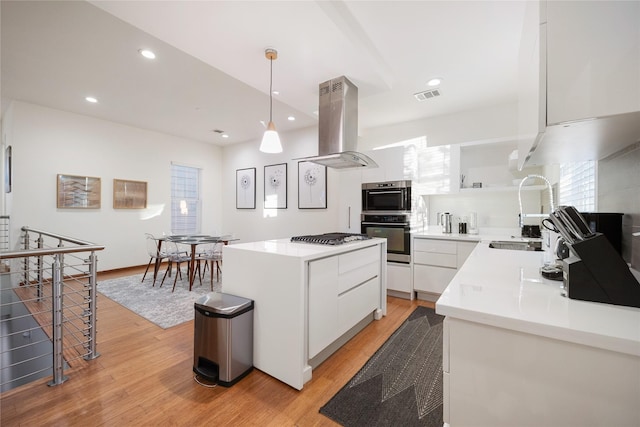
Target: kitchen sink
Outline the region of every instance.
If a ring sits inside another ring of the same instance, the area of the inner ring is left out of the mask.
[[[490,248],[511,250],[534,251],[542,251],[542,241],[492,241],[488,244]]]

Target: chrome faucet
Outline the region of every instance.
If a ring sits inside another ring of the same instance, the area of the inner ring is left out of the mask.
[[[553,192],[552,187],[548,179],[541,175],[531,174],[526,177],[520,182],[519,187],[518,193],[519,209],[520,210],[519,217],[519,228],[522,229],[524,225],[524,217],[547,217],[549,214],[524,214],[523,211],[521,193],[524,182],[532,178],[538,178],[543,180],[546,184],[548,188],[549,192],[549,197],[550,213],[555,210],[553,200]]]

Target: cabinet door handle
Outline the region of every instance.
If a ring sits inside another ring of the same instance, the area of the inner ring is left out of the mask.
[[[349,205],[348,210],[348,228],[350,231],[351,227],[351,220],[350,222],[351,216],[351,208]]]

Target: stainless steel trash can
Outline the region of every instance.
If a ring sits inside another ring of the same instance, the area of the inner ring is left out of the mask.
[[[194,342],[194,362],[193,371],[198,375],[212,382],[228,387],[234,384],[248,374],[253,369],[253,316],[254,302],[249,299],[222,293],[212,292],[196,300],[194,307],[195,311]]]

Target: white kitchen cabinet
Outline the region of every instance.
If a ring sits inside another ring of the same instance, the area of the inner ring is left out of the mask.
[[[340,189],[339,193],[338,220],[339,230],[348,233],[361,233],[360,222],[360,215],[362,210],[361,193],[361,172],[357,169],[341,170],[336,173]]]
[[[388,262],[387,265],[387,291],[388,295],[404,298],[413,299],[413,289],[411,275],[411,265],[407,264]]]
[[[518,133],[518,167],[564,162],[602,159],[636,142],[640,136],[637,124],[640,119],[640,9],[640,1],[549,1],[527,1],[519,56]]]
[[[418,298],[433,301],[445,290],[451,280],[477,244],[476,242],[436,239],[421,236],[414,237],[413,248],[413,287],[417,294]]]
[[[546,1],[537,1],[533,0],[526,2],[522,34],[518,59],[518,168],[522,169],[529,158],[530,153],[538,146],[543,135],[547,123],[546,118],[547,89],[546,84],[546,48],[547,44],[546,17]]]
[[[443,334],[443,392],[444,422],[452,426],[466,425],[481,426],[635,426],[640,425],[640,410],[638,406],[640,391],[640,360],[637,356],[469,321],[447,316],[444,321]]]
[[[458,193],[460,188],[460,144],[453,144],[422,148],[418,150],[416,170],[414,174],[412,185],[412,195],[429,195]]]
[[[380,252],[378,247],[370,247],[323,259],[311,261],[309,265],[309,355],[310,359],[316,356],[324,349],[366,316],[377,308],[379,303],[380,277]]]
[[[640,111],[640,1],[548,1],[547,6],[547,119],[548,125],[590,118]]]
[[[369,168],[363,169],[361,174],[363,183],[377,182],[394,181],[409,179],[405,178],[404,151],[404,146],[368,151],[364,153],[371,158],[378,164],[378,168]]]

